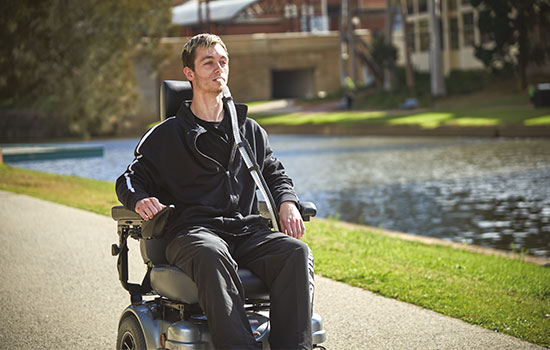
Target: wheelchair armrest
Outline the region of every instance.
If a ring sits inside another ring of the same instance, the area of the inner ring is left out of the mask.
[[[317,212],[317,210],[316,205],[312,202],[300,202],[299,204],[299,208],[300,214],[301,214],[304,221],[309,221],[311,217],[312,217],[316,216]]]
[[[139,214],[120,205],[121,206],[118,206],[112,207],[112,218],[117,221],[133,221],[131,222],[143,221]]]
[[[312,202],[301,202],[298,204],[298,208],[303,220],[306,221],[310,221],[310,218],[315,216],[317,212],[316,205]],[[270,217],[266,202],[264,201],[259,201],[258,204],[260,215],[266,218]]]

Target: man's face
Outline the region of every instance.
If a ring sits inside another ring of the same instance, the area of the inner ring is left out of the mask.
[[[223,84],[227,83],[229,71],[229,60],[226,52],[220,44],[216,44],[208,48],[200,47],[196,48],[196,55],[194,63],[196,69],[192,70],[188,67],[184,67],[184,72],[188,80],[193,83],[193,89],[197,92],[215,93],[216,95],[221,93]]]

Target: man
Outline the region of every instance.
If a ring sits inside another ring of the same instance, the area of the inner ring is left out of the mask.
[[[228,82],[229,58],[225,45],[219,37],[209,34],[199,34],[185,44],[182,52],[183,72],[193,87],[193,100],[183,103],[176,116],[167,119],[147,132],[136,147],[134,160],[117,181],[117,196],[125,206],[134,210],[145,220],[150,220],[167,205],[174,205],[175,209],[167,225],[167,260],[190,276],[197,285],[199,293],[199,302],[207,317],[214,345],[218,349],[258,349],[244,309],[244,291],[237,273],[238,267],[251,269],[269,287],[271,300],[270,319],[271,324],[270,343],[272,349],[311,349],[311,319],[313,280],[311,251],[300,239],[305,234],[305,227],[297,207],[298,199],[280,161],[273,157],[266,133],[256,122],[246,117],[247,106],[236,105],[240,132],[249,142],[279,210],[281,232],[274,232],[267,227],[257,210],[256,186],[238,151],[232,136],[230,117],[222,103],[222,86]]]

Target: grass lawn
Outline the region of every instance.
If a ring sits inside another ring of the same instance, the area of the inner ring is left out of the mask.
[[[475,253],[449,247],[405,240],[382,234],[375,229],[351,227],[332,220],[314,220],[307,224],[308,232],[305,239],[314,252],[316,263],[316,272],[324,276],[372,291],[379,294],[411,303],[500,332],[509,334],[527,341],[550,347],[550,268],[530,264],[520,260]],[[111,206],[117,204],[113,183],[67,176],[46,174],[34,171],[15,168],[0,164],[0,189],[30,195],[109,216]]]
[[[550,126],[550,108],[534,108],[525,93],[520,93],[497,91],[483,91],[476,94],[452,96],[435,101],[431,108],[408,111],[404,110],[364,110],[313,112],[300,112],[271,115],[267,114],[256,115],[252,116],[262,125],[300,125],[339,124],[343,126],[351,126],[363,124],[374,125],[403,125],[416,126],[427,129],[445,126],[475,127],[484,126],[522,125],[527,126]]]
[[[336,221],[311,222],[306,240],[314,253],[316,270],[318,274],[389,297],[410,303],[490,329],[545,346],[550,346],[550,268],[530,264],[517,260],[470,252],[450,247],[429,245],[421,242],[407,241],[382,234],[368,228],[345,228]]]
[[[4,164],[0,164],[0,190],[29,195],[69,206],[90,211],[104,215],[110,215],[111,207],[119,204],[115,194],[115,187],[114,183],[91,179],[70,176],[42,173],[8,166]]]

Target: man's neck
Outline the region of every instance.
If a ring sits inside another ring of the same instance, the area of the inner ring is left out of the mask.
[[[220,94],[216,96],[208,95],[206,96],[197,94],[197,96],[194,96],[190,107],[194,115],[203,120],[210,122],[218,122],[222,120],[224,116],[223,106],[222,95]]]

